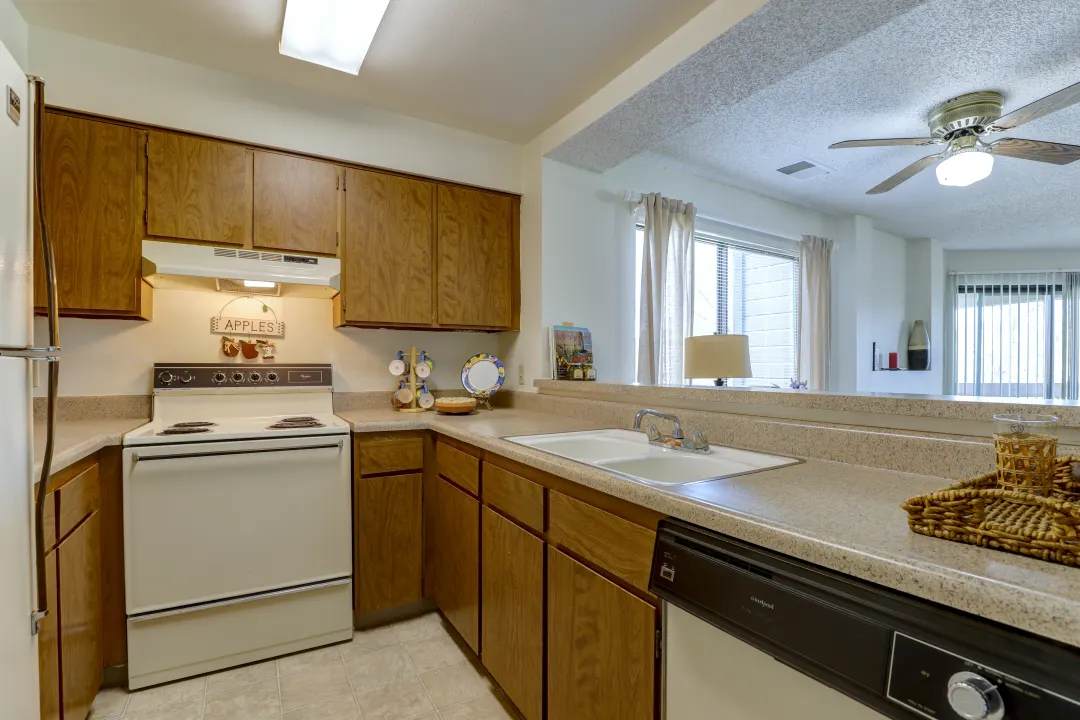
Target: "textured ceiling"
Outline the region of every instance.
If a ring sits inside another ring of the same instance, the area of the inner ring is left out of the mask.
[[[939,186],[932,168],[884,195],[866,196],[865,191],[936,148],[908,147],[827,150],[834,141],[878,137],[915,137],[927,134],[926,115],[937,104],[956,95],[983,89],[1004,93],[1006,113],[1080,80],[1080,2],[1069,0],[930,0],[865,33],[849,32],[845,42],[748,93],[735,94],[729,103],[710,102],[710,115],[690,125],[677,125],[662,138],[640,148],[640,133],[629,132],[624,140],[616,125],[589,140],[587,129],[577,141],[588,140],[602,157],[613,147],[634,147],[668,166],[831,213],[859,213],[872,217],[879,228],[906,237],[936,237],[952,248],[1080,247],[1080,162],[1063,167],[998,156],[992,177],[964,189]],[[1080,104],[994,137],[1018,137],[1080,144]],[[805,159],[833,170],[829,175],[802,181],[776,173],[776,169]],[[720,78],[747,66],[744,55],[716,54],[708,71]],[[793,21],[806,22],[806,16],[790,15],[800,3],[775,0],[768,6]],[[896,9],[896,3],[874,1],[865,5]],[[658,107],[653,114],[664,119],[670,111]],[[833,38],[845,35],[840,27],[832,29]],[[578,157],[591,157],[588,151],[577,148]],[[763,56],[760,62],[776,64],[776,59]],[[756,69],[757,76],[768,77],[767,69]]]
[[[358,77],[281,56],[277,51],[286,0],[15,0],[28,23],[234,73],[268,79],[343,98],[357,100],[400,113],[512,141],[527,141],[555,122],[703,9],[711,0],[392,0]]]
[[[606,171],[678,132],[707,119],[834,52],[899,15],[928,1],[922,0],[772,0],[763,7],[548,154],[553,159],[599,172]]]

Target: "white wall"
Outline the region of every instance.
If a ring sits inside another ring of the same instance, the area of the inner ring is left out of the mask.
[[[540,322],[543,327],[565,321],[585,325],[592,330],[598,379],[611,382],[635,381],[635,307],[636,262],[634,237],[636,221],[630,207],[620,199],[621,191],[655,192],[695,204],[701,227],[789,248],[802,234],[824,234],[827,219],[820,213],[695,176],[649,158],[635,158],[605,173],[596,174],[547,159],[542,160],[542,270]],[[545,377],[551,370],[542,345],[540,365]]]
[[[635,220],[627,204],[620,201],[606,176],[545,159],[543,163],[543,244],[542,321],[544,326],[569,322],[591,329],[598,380],[609,382],[633,382],[635,374]],[[546,362],[543,370],[551,372]]]
[[[521,190],[521,146],[352,103],[305,93],[295,88],[268,83],[32,26],[30,70],[47,78],[49,104],[154,124],[316,154],[515,192]]]
[[[12,0],[0,0],[0,41],[8,50],[23,70],[29,72],[29,56],[28,49],[29,37],[27,24],[15,6]]]
[[[235,295],[208,291],[154,290],[154,322],[63,318],[60,324],[63,357],[60,374],[61,395],[105,395],[148,394],[151,389],[151,370],[153,362],[197,362],[244,363],[243,357],[227,358],[221,354],[220,335],[209,334],[210,320]],[[408,350],[409,343],[429,352],[436,364],[430,387],[437,390],[461,390],[460,371],[465,361],[475,353],[499,351],[499,336],[494,334],[347,329],[335,330],[332,326],[331,300],[303,298],[264,298],[264,302],[286,323],[286,338],[276,340],[278,363],[333,363],[335,375],[335,390],[342,392],[387,391],[387,398],[396,385],[386,368],[398,349]],[[261,303],[242,299],[230,306],[229,315],[262,317]],[[46,331],[44,318],[35,320],[35,331],[40,338]],[[44,394],[44,386],[36,388],[36,394]],[[263,364],[261,360],[246,362]]]

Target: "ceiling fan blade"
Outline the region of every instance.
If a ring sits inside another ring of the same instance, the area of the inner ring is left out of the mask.
[[[835,143],[829,146],[829,149],[836,149],[866,147],[889,146],[918,146],[934,144],[936,141],[931,138],[891,138],[889,139],[878,139],[854,140]]]
[[[1004,138],[991,144],[991,152],[996,155],[1001,155],[1029,160],[1060,165],[1065,165],[1080,159],[1080,146],[1053,142],[1039,141],[1015,138]]]
[[[1077,83],[1011,112],[995,121],[992,126],[996,130],[1009,130],[1044,116],[1072,105],[1080,101],[1080,83]]]
[[[943,157],[944,153],[940,153],[927,156],[918,160],[884,181],[867,192],[868,195],[877,195],[888,191],[896,187],[934,164]]]

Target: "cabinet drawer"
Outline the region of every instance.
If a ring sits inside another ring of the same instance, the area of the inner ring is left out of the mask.
[[[421,470],[423,466],[423,440],[419,438],[390,438],[375,440],[358,440],[357,445],[360,473],[365,476],[379,474]]]
[[[639,589],[648,591],[651,563],[656,534],[650,530],[560,493],[551,491],[549,501],[549,541],[562,546]]]
[[[100,492],[99,479],[99,465],[95,463],[55,491],[58,501],[57,518],[57,537],[62,538],[72,531],[83,519],[98,509]]]
[[[436,460],[439,474],[463,488],[474,495],[479,495],[479,459],[439,441],[436,446]]]
[[[528,528],[542,533],[544,521],[544,487],[522,477],[486,462],[484,468],[483,499],[486,503],[499,509]]]

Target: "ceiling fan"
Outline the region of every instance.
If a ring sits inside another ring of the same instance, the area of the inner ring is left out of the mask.
[[[834,143],[829,149],[887,146],[945,145],[941,152],[927,156],[913,163],[868,191],[871,196],[887,192],[924,170],[937,163],[936,174],[940,184],[950,186],[966,186],[988,177],[993,169],[994,154],[1060,165],[1065,165],[1080,159],[1080,146],[1051,142],[1013,138],[1003,138],[989,143],[984,139],[991,134],[1013,129],[1031,121],[1080,102],[1080,82],[1002,116],[1001,111],[1004,98],[1000,93],[989,91],[970,93],[947,101],[936,107],[927,118],[931,137],[856,140]]]

